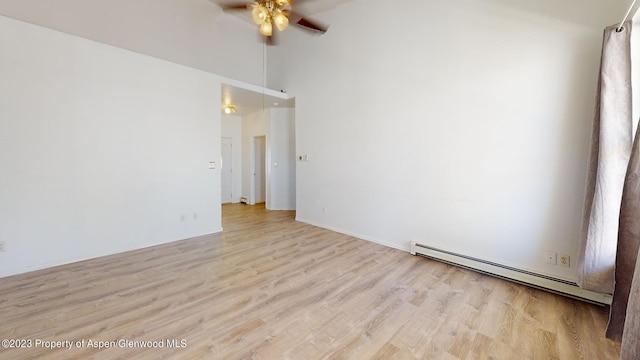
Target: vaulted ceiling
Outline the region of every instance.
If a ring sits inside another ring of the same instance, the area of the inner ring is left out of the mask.
[[[239,13],[235,15],[223,13],[219,4],[230,0],[112,0],[108,1],[96,0],[2,0],[0,4],[0,14],[74,35],[123,48],[254,84],[261,84],[263,77],[263,54],[262,43],[253,24],[248,22],[249,17]],[[318,14],[350,0],[325,0],[321,1],[301,1],[297,9],[306,14]]]
[[[222,12],[220,4],[229,3],[229,0],[66,0],[2,0],[0,4],[0,14],[20,20],[56,30],[202,70],[255,85],[264,85],[266,51],[248,14],[230,14]],[[265,99],[249,92],[227,87],[225,93],[227,97],[234,97],[231,101],[246,111],[255,109],[264,103],[273,105],[277,98]],[[296,10],[309,15],[318,14],[350,0],[300,1]],[[280,100],[280,106],[292,105],[291,101]]]
[[[267,52],[247,12],[234,15],[222,12],[220,5],[238,1],[231,0],[68,0],[1,0],[0,5],[0,14],[67,33],[202,70],[255,85],[264,85],[266,74],[265,64]],[[605,12],[623,15],[622,8],[626,8],[628,0],[571,0],[551,1],[529,0],[493,0],[519,8],[526,12],[536,12],[589,26],[601,26],[611,22],[611,16],[604,16]],[[327,11],[347,3],[353,3],[353,0],[299,0],[295,3],[296,11],[322,21]],[[251,103],[246,108],[255,108],[257,104]],[[394,20],[390,17],[385,23]]]
[[[255,84],[262,84],[264,75],[263,60],[264,51],[255,25],[250,21],[248,15],[223,13],[219,4],[233,3],[237,0],[56,0],[1,0],[0,5],[0,14],[53,29],[137,52]],[[539,12],[567,21],[599,27],[612,21],[605,14],[613,11],[621,16],[630,0],[493,0],[530,12]],[[295,3],[296,11],[323,20],[322,13],[354,0],[299,0]],[[393,18],[392,13],[384,23],[386,27]]]

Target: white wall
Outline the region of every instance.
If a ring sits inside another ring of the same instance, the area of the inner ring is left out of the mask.
[[[270,191],[271,193],[269,207],[270,210],[295,210],[296,203],[295,190],[296,192],[295,175],[295,169],[296,165],[295,154],[295,141],[294,108],[271,108],[270,130],[271,138],[270,161],[268,165],[270,174]]]
[[[208,162],[220,160],[220,79],[214,75],[0,16],[0,145],[0,162],[2,169],[0,180],[0,241],[6,242],[7,251],[0,253],[0,277],[45,267],[216,232],[221,230],[220,187],[220,171],[208,169]]]
[[[241,127],[242,117],[232,115],[222,114],[221,133],[223,137],[231,138],[232,142],[232,203],[239,203],[242,191],[242,125]]]
[[[547,250],[569,255],[576,260],[603,26],[589,21],[614,23],[627,7],[591,2],[572,8],[565,19],[554,9],[556,2],[509,1],[396,1],[393,6],[410,10],[389,13],[386,1],[354,1],[318,17],[332,26],[321,38],[297,31],[284,32],[280,46],[269,49],[268,87],[287,89],[296,96],[296,152],[309,155],[310,160],[297,163],[297,219],[405,250],[412,239],[447,250],[568,279],[575,279],[575,269],[545,264],[542,253]]]

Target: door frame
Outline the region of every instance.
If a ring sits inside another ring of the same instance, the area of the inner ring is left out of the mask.
[[[269,164],[269,152],[268,139],[266,135],[251,136],[250,153],[250,194],[248,201],[249,205],[256,205],[256,188],[258,185],[256,181],[256,167],[257,161],[256,156],[256,152],[258,141],[262,141],[262,146],[261,146],[264,157],[262,180],[264,183],[264,193],[265,205],[268,209],[269,197],[269,188],[268,183],[269,173],[269,167],[266,165]]]

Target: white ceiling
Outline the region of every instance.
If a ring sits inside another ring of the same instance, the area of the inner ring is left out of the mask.
[[[45,0],[0,0],[0,14],[6,16],[63,32],[213,73],[248,84],[263,85],[265,76],[263,60],[266,52],[257,31],[247,11],[242,17],[223,12],[218,4],[231,2],[228,0],[71,0],[57,1]],[[277,92],[266,91],[250,86],[254,92],[229,85],[223,91],[222,103],[233,103],[238,110],[237,115],[259,110],[264,106],[273,107],[276,101],[281,106],[293,106],[293,99],[282,99]],[[350,0],[299,0],[295,5],[296,11],[312,17]]]
[[[238,2],[234,0],[69,0],[60,1],[44,0],[0,0],[0,14],[53,29],[206,71],[250,84],[263,84],[265,76],[263,59],[266,52],[263,45],[258,39],[257,26],[252,22],[248,11],[234,15],[223,12],[218,4]],[[602,9],[611,8],[614,2],[626,8],[628,0],[580,0],[544,1],[544,7],[539,0],[494,0],[531,11],[545,11],[552,7],[554,16],[581,23],[603,22],[610,23],[610,17],[604,16]],[[263,106],[272,107],[275,101],[281,106],[293,106],[293,99],[282,99],[277,92],[258,89],[247,90],[230,83],[223,91],[222,104],[229,103],[236,106],[239,114],[260,110]],[[323,13],[353,0],[296,0],[293,5],[296,11],[322,23],[325,17]],[[576,11],[582,2],[591,3],[593,11]],[[625,15],[615,9],[616,18]]]

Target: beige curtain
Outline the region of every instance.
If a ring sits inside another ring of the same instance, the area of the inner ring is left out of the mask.
[[[632,144],[631,71],[630,46],[631,22],[625,22],[623,31],[616,32],[617,25],[606,28],[604,32],[601,64],[598,85],[592,139],[587,189],[581,237],[581,250],[578,255],[577,267],[578,271],[577,282],[582,288],[603,293],[613,293],[614,271],[618,235],[619,217],[623,186]]]
[[[640,262],[636,261],[635,273],[629,295],[623,334],[621,348],[620,360],[635,360],[640,359],[640,276]],[[636,254],[640,260],[640,252]]]
[[[617,25],[605,28],[604,35],[596,111],[595,115],[589,169],[589,178],[583,223],[581,249],[578,260],[578,282],[581,287],[595,291],[614,294],[606,336],[622,342],[620,360],[640,360],[640,125],[634,138],[632,128],[631,56],[630,52],[631,22],[626,22],[621,32],[616,31]]]
[[[637,259],[640,248],[640,125],[636,133],[631,157],[624,186],[620,216],[617,255],[615,273],[615,286],[610,316],[609,325],[607,329],[607,337],[617,340],[623,339],[623,348],[635,348],[636,357],[625,357],[629,359],[640,359],[640,325],[640,264]]]

